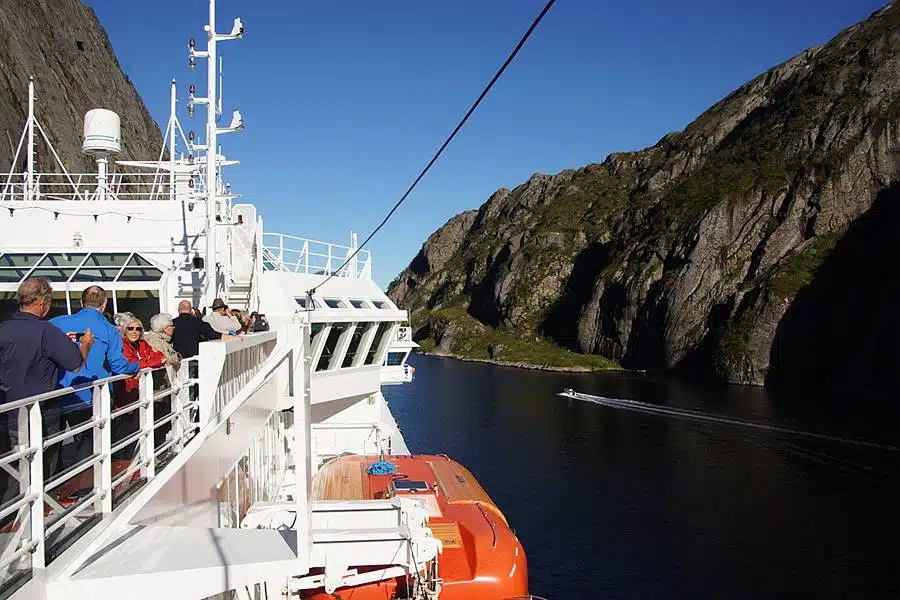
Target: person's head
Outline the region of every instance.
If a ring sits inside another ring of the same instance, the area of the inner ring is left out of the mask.
[[[150,321],[151,331],[171,337],[174,331],[174,326],[170,315],[163,313],[152,316]]]
[[[125,327],[134,317],[132,313],[128,312],[123,312],[115,314],[112,320],[119,333],[124,336],[125,331]]]
[[[220,314],[224,314],[228,307],[221,298],[216,298],[213,303],[211,307],[210,307],[213,312]]]
[[[35,315],[41,318],[45,318],[49,312],[52,300],[52,288],[48,280],[38,277],[30,277],[23,281],[17,289],[16,298],[18,305],[20,311]]]
[[[120,322],[122,327],[123,337],[129,342],[137,342],[143,336],[143,325],[141,321],[130,312],[125,312],[117,316],[117,322]]]
[[[90,308],[94,308],[98,310],[102,313],[105,309],[107,301],[107,296],[105,290],[99,286],[93,285],[87,288],[82,292],[81,299],[82,307]]]
[[[193,314],[193,306],[189,300],[181,300],[178,305],[178,314]]]

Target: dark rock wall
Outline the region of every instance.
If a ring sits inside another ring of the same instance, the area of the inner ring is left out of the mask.
[[[134,87],[121,70],[105,32],[92,10],[76,0],[0,0],[0,169],[7,172],[27,116],[29,76],[34,76],[37,97],[36,115],[70,172],[95,172],[95,167],[90,159],[81,154],[84,113],[93,108],[105,108],[117,112],[121,119],[122,159],[157,158],[162,142],[159,126],[151,117]],[[43,140],[37,143],[36,167],[40,172],[59,171]],[[160,81],[159,93],[166,94],[166,81]],[[24,160],[20,160],[15,170],[24,171]]]

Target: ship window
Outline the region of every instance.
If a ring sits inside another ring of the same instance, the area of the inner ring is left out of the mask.
[[[295,298],[297,305],[304,309],[308,308],[307,307],[307,298],[303,297],[299,297]]]
[[[130,312],[143,322],[145,328],[149,329],[151,316],[160,313],[159,296],[159,292],[155,290],[116,290],[115,293],[117,312]]]
[[[17,283],[22,280],[30,269],[30,267],[23,269],[0,269],[0,282],[12,282]]]
[[[391,307],[386,301],[376,300],[372,300],[373,305],[377,308],[380,309],[391,309]]]
[[[349,327],[349,323],[333,323],[330,331],[324,345],[320,358],[317,364],[316,371],[322,371],[331,368],[337,347],[342,335],[346,332]]]
[[[366,308],[365,304],[366,303],[362,300],[351,299],[350,301],[351,305],[355,308],[360,309]]]
[[[119,272],[126,262],[129,255],[125,253],[92,253],[87,259],[79,270],[75,274],[71,281],[80,282],[110,282],[114,281]]]
[[[363,324],[358,324],[353,332],[347,352],[342,363],[342,368],[345,368],[353,366],[354,360],[358,352],[362,340],[375,324],[373,323],[365,323]]]
[[[145,259],[135,254],[118,276],[117,281],[158,281],[162,276],[162,272]]]
[[[52,282],[61,282],[68,281],[88,254],[82,253],[75,254],[49,253],[40,262],[31,274],[32,277],[42,277],[47,279]]]
[[[392,322],[381,322],[379,325],[366,358],[365,363],[367,365],[375,364],[376,360],[380,353],[381,345],[386,333],[387,333],[393,324]]]
[[[4,254],[0,259],[0,282],[18,282],[24,279],[33,266],[45,255],[41,254]]]
[[[327,306],[331,308],[343,308],[345,307],[342,301],[338,299],[326,298],[324,300]]]
[[[36,254],[4,254],[0,259],[0,266],[5,267],[32,267],[45,255],[41,253]]]
[[[405,352],[388,352],[386,360],[386,366],[397,366],[402,365]]]
[[[29,276],[43,277],[53,282],[88,282],[92,283],[117,282],[157,282],[163,277],[163,271],[155,266],[150,261],[139,255],[125,252],[77,253],[56,252],[52,253],[7,253],[0,255],[0,283],[12,284],[20,282]],[[5,291],[10,291],[8,286]]]

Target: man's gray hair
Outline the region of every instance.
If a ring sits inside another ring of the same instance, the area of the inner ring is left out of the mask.
[[[95,285],[91,285],[82,292],[81,299],[81,303],[83,307],[101,308],[108,298],[105,291],[102,287]]]
[[[22,282],[18,287],[16,295],[17,304],[20,308],[31,305],[43,298],[52,299],[52,287],[48,280],[40,277],[29,277]]]
[[[136,321],[140,323],[142,322],[132,313],[130,312],[122,312],[115,315],[114,320],[116,327],[122,335],[125,333],[125,328],[131,323]]]
[[[160,313],[151,317],[150,322],[151,330],[158,333],[162,333],[166,328],[172,325],[172,319],[170,315],[166,313]]]

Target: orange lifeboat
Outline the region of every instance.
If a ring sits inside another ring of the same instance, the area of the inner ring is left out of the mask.
[[[523,547],[509,526],[505,517],[471,473],[465,467],[445,456],[418,455],[414,456],[392,456],[384,458],[396,466],[396,473],[389,475],[368,474],[368,467],[379,458],[363,456],[344,456],[328,462],[313,478],[313,500],[353,500],[390,498],[399,495],[415,496],[424,500],[430,515],[427,523],[434,536],[442,541],[442,550],[435,565],[426,565],[426,572],[436,572],[442,582],[440,600],[488,599],[497,600],[527,595],[527,563]],[[406,576],[352,587],[339,588],[332,594],[327,594],[322,588],[302,592],[300,597],[318,600],[385,600],[407,596],[410,584]]]

